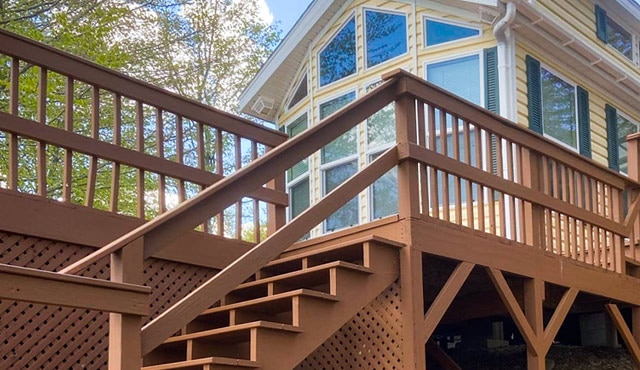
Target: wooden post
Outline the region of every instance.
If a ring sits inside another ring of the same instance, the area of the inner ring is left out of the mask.
[[[109,370],[139,370],[142,364],[141,341],[141,333],[142,319],[140,316],[111,313],[109,319]],[[143,268],[143,240],[141,237],[118,252],[111,255],[111,281],[130,283],[142,285],[144,283]]]
[[[632,316],[632,331],[633,337],[635,340],[635,342],[640,344],[640,308],[639,306],[635,306],[631,308]],[[640,370],[640,365],[638,364],[634,364],[634,370]]]
[[[398,206],[400,218],[420,218],[420,204],[418,164],[412,160],[406,160],[398,165]],[[396,101],[395,108],[396,130],[396,139],[398,144],[405,143],[417,143],[416,116],[415,99],[410,96],[402,96]]]
[[[626,137],[627,142],[628,176],[633,180],[640,181],[640,132]],[[629,253],[631,257],[637,260],[640,256],[636,256],[637,240],[631,240],[630,239],[629,248],[630,248]],[[640,223],[637,219],[633,224],[633,233],[634,239],[637,239],[640,235]],[[631,195],[640,196],[639,192],[635,192],[635,194],[628,194],[626,198],[622,201],[629,202],[633,199]],[[625,255],[623,250],[622,257],[624,261]],[[628,204],[628,208],[630,209],[632,205]]]
[[[524,210],[524,226],[525,230],[520,230],[525,237],[525,243],[544,250],[544,216],[542,207],[534,204],[525,203]],[[535,190],[541,190],[542,186],[541,182],[542,176],[541,160],[539,154],[531,151],[527,149],[523,149],[522,160],[522,171],[523,177],[522,181],[523,185]]]
[[[544,291],[544,281],[535,278],[533,279],[525,279],[524,284],[524,313],[533,331],[538,343],[540,343],[540,339],[544,337],[543,309]],[[540,346],[538,346],[538,350],[534,350],[527,345],[527,370],[544,370],[546,365],[545,362],[546,353],[535,353],[540,351]]]
[[[268,204],[267,209],[267,236],[269,236],[285,225],[287,220],[286,215],[286,208],[278,205]],[[285,172],[276,175],[272,181],[267,184],[267,188],[281,191],[286,192]],[[255,232],[259,234],[259,229]],[[272,148],[268,148],[267,150],[274,149]]]

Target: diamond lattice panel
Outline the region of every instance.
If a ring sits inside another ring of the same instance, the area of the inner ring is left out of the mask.
[[[371,303],[365,307],[314,352],[303,361],[296,369],[398,369],[402,368],[401,360],[402,356],[401,340],[402,320],[400,304],[400,288],[398,284],[394,283]]]
[[[102,369],[107,367],[108,327],[108,313],[17,302],[0,301],[0,369]],[[76,260],[92,252],[91,248],[13,234],[0,233],[0,263],[52,271],[56,271]],[[151,317],[155,317],[170,305],[183,297],[214,274],[213,270],[156,259],[148,259],[145,264],[146,285],[152,287],[153,291],[151,299]],[[84,270],[81,275],[108,280],[109,274],[108,257]]]

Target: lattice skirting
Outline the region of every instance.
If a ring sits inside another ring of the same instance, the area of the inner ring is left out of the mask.
[[[295,369],[402,369],[402,317],[400,301],[400,286],[395,282],[355,316],[301,363]]]
[[[0,301],[0,369],[103,369],[107,367],[108,353],[108,313],[17,302]],[[56,271],[85,256],[92,252],[92,248],[25,236],[0,232],[0,263],[52,271]],[[149,258],[145,264],[146,285],[152,287],[153,291],[151,299],[151,319],[193,290],[213,275],[216,271],[190,265]],[[109,279],[109,260],[106,258],[84,270],[82,275],[103,279]]]

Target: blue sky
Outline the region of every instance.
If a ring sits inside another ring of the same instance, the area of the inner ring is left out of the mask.
[[[266,0],[267,5],[274,18],[274,22],[280,22],[279,26],[283,31],[282,37],[286,34],[295,23],[307,7],[313,0]]]

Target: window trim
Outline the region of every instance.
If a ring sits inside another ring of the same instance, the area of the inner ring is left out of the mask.
[[[317,85],[317,89],[322,89],[326,88],[351,77],[359,75],[358,50],[359,46],[358,37],[358,24],[357,15],[355,11],[351,11],[347,16],[345,20],[338,26],[336,30],[328,39],[324,44],[315,54],[316,63]],[[356,69],[354,73],[343,77],[339,79],[329,83],[325,85],[321,85],[321,76],[320,55],[328,46],[334,39],[338,34],[352,19],[354,21],[355,31],[355,53],[356,61],[355,65]]]
[[[618,118],[621,117],[633,124],[637,127],[636,133],[640,132],[640,122],[634,119],[629,115],[621,111],[620,109],[616,108],[616,133],[618,133],[619,125]],[[617,161],[618,159],[618,172],[628,177],[628,173],[624,172],[625,171],[620,170],[620,153],[619,151],[620,147],[620,143],[618,141],[619,138],[617,134],[616,137],[617,151],[618,156]],[[628,166],[628,153],[627,155],[627,168]]]
[[[311,162],[310,160],[312,156],[307,157],[308,164],[306,173],[302,174],[291,180],[290,180],[285,172],[285,187],[287,191],[290,205],[291,203],[291,195],[290,188],[297,185],[306,179],[309,181],[309,185],[310,189],[308,196],[310,205],[312,200],[311,193],[312,186],[311,179]],[[304,115],[308,116],[307,117],[307,130],[310,126],[309,123],[310,113],[308,108],[301,113],[297,115],[286,124],[283,126],[287,134],[289,127]],[[288,205],[286,215],[288,221],[293,220],[292,213],[292,208]]]
[[[447,18],[444,18],[431,15],[422,15],[422,28],[423,38],[422,36],[423,49],[427,49],[436,48],[452,44],[475,39],[483,37],[483,29],[481,25],[477,25],[473,23],[466,22],[457,20],[451,20]],[[460,27],[475,29],[479,31],[478,35],[463,38],[445,42],[434,45],[427,45],[427,20],[438,22]]]
[[[613,50],[625,59],[638,67],[640,64],[640,30],[636,27],[632,27],[625,21],[616,16],[612,17],[609,13],[604,1],[600,1],[595,4],[594,14],[596,15],[595,27],[596,25],[596,33],[598,33],[600,29],[598,25],[598,8],[602,11],[605,18],[604,40],[597,38],[605,44],[605,48]],[[610,44],[607,39],[608,21],[610,21],[614,23],[625,31],[630,34],[632,46],[631,54],[632,58],[630,59],[623,53]]]
[[[372,70],[380,66],[401,58],[406,57],[409,53],[410,42],[409,35],[409,16],[407,12],[403,12],[398,10],[392,10],[384,8],[379,7],[365,6],[361,6],[362,16],[362,21],[363,25],[362,28],[363,52],[363,56],[364,70],[367,71]],[[370,67],[367,66],[367,60],[368,56],[367,49],[366,15],[367,9],[368,10],[382,13],[386,13],[396,15],[403,15],[405,18],[405,26],[406,46],[407,50],[403,53]]]
[[[302,71],[297,77],[298,81],[294,88],[290,90],[288,99],[287,99],[284,107],[287,112],[293,110],[309,98],[310,94],[310,77],[306,66]],[[306,77],[307,85],[307,93],[305,97],[304,97],[294,105],[291,105],[291,102],[302,83],[304,79],[301,77]]]

